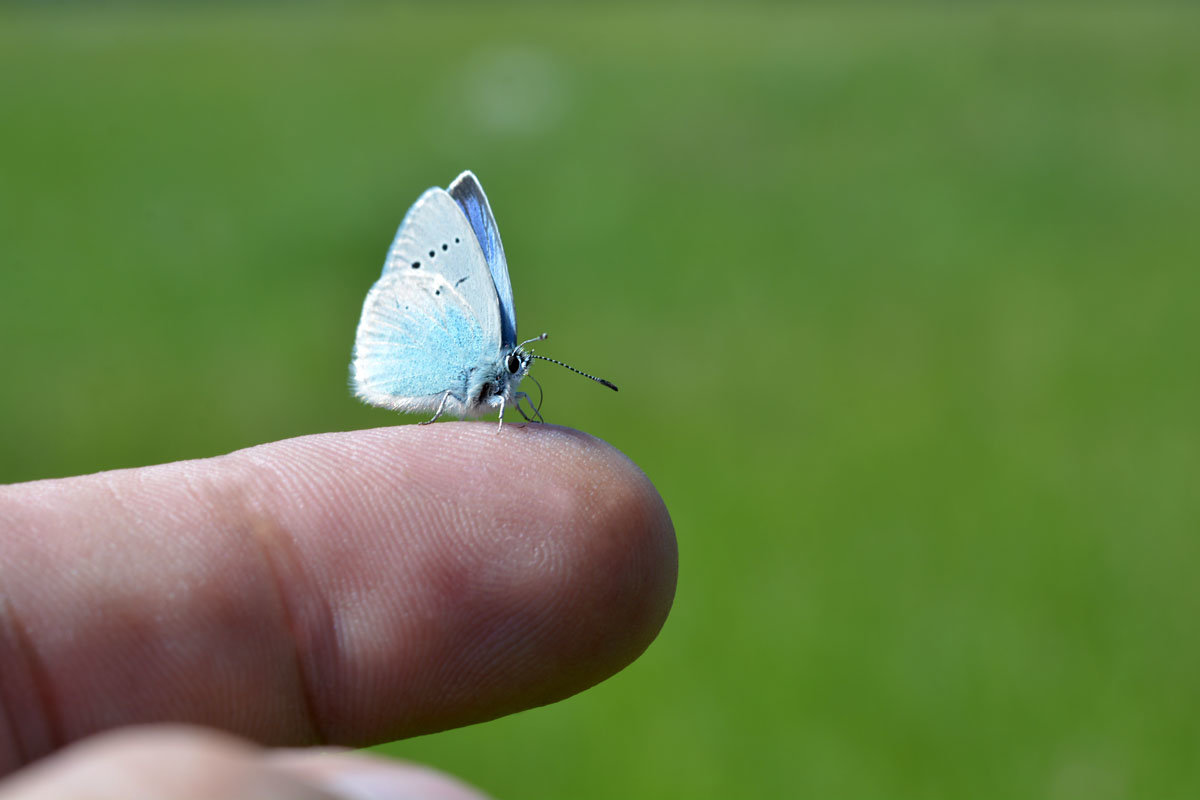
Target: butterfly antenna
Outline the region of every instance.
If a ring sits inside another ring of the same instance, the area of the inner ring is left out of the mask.
[[[544,332],[538,336],[520,343],[517,347],[523,347],[523,346],[532,342],[543,341],[548,338],[548,333]]]
[[[609,381],[592,375],[577,369],[555,359],[530,353],[529,355],[533,358],[549,361],[601,384],[617,392],[619,387]]]

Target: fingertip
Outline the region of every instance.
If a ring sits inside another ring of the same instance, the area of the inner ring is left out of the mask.
[[[445,436],[455,437],[463,464],[484,456],[513,478],[490,488],[497,497],[506,497],[518,507],[523,537],[539,534],[544,551],[537,577],[558,582],[558,594],[579,601],[575,613],[587,612],[592,620],[619,624],[619,632],[627,639],[619,657],[635,658],[657,635],[670,609],[676,588],[678,556],[673,524],[663,499],[646,474],[626,455],[604,440],[573,428],[542,424],[515,426],[511,434],[496,442],[486,424],[448,425]],[[510,554],[520,555],[521,547]]]
[[[338,476],[345,493],[327,501],[347,508],[325,516],[349,522],[340,533],[361,538],[351,552],[307,554],[308,564],[336,564],[372,586],[373,607],[360,609],[354,628],[375,632],[367,639],[376,648],[393,637],[406,644],[403,664],[393,659],[391,677],[370,677],[370,683],[393,682],[409,703],[409,719],[385,735],[392,738],[486,719],[564,698],[614,674],[640,655],[660,631],[670,609],[676,585],[677,549],[671,518],[652,482],[629,458],[604,441],[575,429],[540,424],[506,425],[498,436],[492,423],[444,423],[337,434],[340,447],[327,451],[334,462],[318,473]],[[355,640],[342,643],[350,661],[362,665]]]
[[[563,580],[562,594],[575,593],[576,606],[570,611],[575,620],[587,620],[595,627],[594,660],[599,680],[626,665],[643,652],[659,632],[671,608],[676,588],[678,557],[674,527],[664,501],[645,473],[621,451],[604,441],[574,429],[539,425],[530,435],[532,444],[546,453],[538,507],[548,524],[555,520],[561,521],[554,536],[568,551],[563,560],[573,567]]]
[[[649,478],[626,455],[605,441],[578,430],[550,425],[526,425],[514,432],[503,456],[521,477],[523,513],[530,524],[524,534],[535,536],[542,558],[518,577],[548,605],[540,659],[555,668],[541,688],[537,704],[555,701],[604,680],[636,659],[656,637],[669,614],[676,588],[678,557],[673,525],[664,502]],[[524,548],[514,548],[509,554],[520,554]]]

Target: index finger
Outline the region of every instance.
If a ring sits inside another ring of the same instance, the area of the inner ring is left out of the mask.
[[[0,771],[10,770],[72,740],[115,725],[169,720],[214,726],[270,744],[373,743],[475,722],[563,698],[613,674],[641,653],[664,622],[675,588],[676,550],[670,519],[656,490],[632,462],[604,442],[573,430],[539,425],[506,427],[498,437],[490,423],[448,423],[317,435],[254,447],[217,458],[0,487]]]

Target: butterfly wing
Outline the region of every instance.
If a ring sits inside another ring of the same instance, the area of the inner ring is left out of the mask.
[[[480,245],[489,268],[500,305],[501,331],[501,344],[507,348],[516,344],[516,321],[512,290],[506,260],[497,225],[486,197],[478,180],[472,172],[465,171],[455,179],[447,191],[463,211]]]
[[[356,337],[352,375],[356,394],[367,403],[403,411],[431,411],[437,408],[447,391],[456,403],[451,403],[451,411],[461,414],[470,404],[471,372],[485,357],[490,336],[483,329],[468,303],[443,276],[430,272],[389,272],[379,279],[367,295]]]
[[[356,394],[368,403],[404,411],[433,410],[447,392],[464,407],[469,405],[470,373],[481,364],[494,363],[500,358],[501,325],[500,306],[486,258],[473,230],[458,204],[443,189],[433,188],[424,193],[406,215],[389,250],[382,275],[367,295],[357,332],[352,373]]]
[[[431,273],[443,275],[467,302],[487,334],[494,332],[497,351],[502,339],[500,307],[497,292],[489,266],[480,242],[464,213],[448,192],[436,187],[426,191],[411,208],[401,224],[385,260],[384,275],[394,272],[408,274]]]

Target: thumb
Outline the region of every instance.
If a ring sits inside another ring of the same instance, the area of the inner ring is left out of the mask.
[[[431,769],[352,752],[325,749],[270,751],[210,729],[176,726],[133,727],[87,739],[16,774],[0,785],[0,800],[246,800],[486,800],[485,796],[456,780]]]

